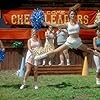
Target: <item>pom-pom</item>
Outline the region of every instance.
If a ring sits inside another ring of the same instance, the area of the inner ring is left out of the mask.
[[[4,51],[3,52],[1,48],[0,50],[0,63],[4,61],[5,56],[5,52]]]
[[[41,9],[37,8],[38,9],[34,9],[34,11],[33,11],[31,16],[30,19],[32,27],[33,28],[37,30],[41,28],[42,28],[43,24],[43,23],[45,20],[43,11]]]

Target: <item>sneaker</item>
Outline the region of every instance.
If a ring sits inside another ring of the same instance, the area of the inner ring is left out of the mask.
[[[34,66],[37,66],[38,64],[39,63],[35,60],[34,62]]]
[[[47,54],[41,54],[43,55],[39,55],[35,56],[34,60],[39,60],[47,57]]]
[[[71,63],[67,63],[67,66],[71,65],[69,64]]]
[[[20,87],[21,90],[25,88],[25,84],[22,84]]]
[[[34,89],[38,89],[38,86],[36,85],[35,84]]]
[[[64,65],[64,63],[59,63],[61,64],[57,64],[60,65]]]
[[[100,85],[100,78],[96,78],[96,84],[99,85]]]
[[[45,66],[46,65],[46,61],[44,59],[42,65],[43,66]]]
[[[52,64],[50,60],[49,62],[49,66],[53,65]]]
[[[42,64],[42,66],[45,66],[45,64]]]

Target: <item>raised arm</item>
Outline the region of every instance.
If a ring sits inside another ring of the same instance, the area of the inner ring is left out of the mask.
[[[81,24],[80,25],[81,28],[86,29],[92,29],[97,27],[98,25],[94,23],[94,24],[89,25]]]

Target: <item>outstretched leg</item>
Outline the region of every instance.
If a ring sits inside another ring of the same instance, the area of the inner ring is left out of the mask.
[[[38,76],[38,67],[39,61],[35,60],[34,61],[34,66],[35,64],[34,69],[34,88],[37,89],[38,89],[38,84],[37,80]]]
[[[60,64],[58,65],[64,65],[64,55],[62,51],[61,51],[59,55],[60,60]]]
[[[69,49],[65,49],[63,52],[66,59],[66,61],[67,65],[70,65],[69,55],[68,50]]]
[[[45,66],[46,64],[46,59],[43,59],[43,61],[42,65]]]
[[[94,60],[96,64],[96,66],[99,66],[97,67],[97,72],[96,72],[96,83],[97,85],[100,85],[100,61],[98,61],[98,58],[100,58],[100,53],[93,50],[91,48],[88,48],[86,45],[82,44],[79,49],[83,50],[84,51],[91,54],[94,55]],[[100,60],[100,59],[99,60]]]
[[[86,52],[91,54],[94,55],[95,55],[100,57],[100,53],[90,48],[84,44],[83,44],[77,49],[79,49]]]
[[[93,58],[94,56],[94,60],[96,67],[96,84],[99,85],[100,85],[100,57],[94,55]]]
[[[37,60],[45,58],[48,56],[51,56],[57,53],[66,49],[70,49],[69,48],[66,44],[64,44],[59,47],[53,50],[48,52],[41,55],[35,56],[35,58],[33,59]]]
[[[37,80],[38,76],[38,66],[35,66],[34,69],[34,88],[37,89],[38,89],[38,84]]]

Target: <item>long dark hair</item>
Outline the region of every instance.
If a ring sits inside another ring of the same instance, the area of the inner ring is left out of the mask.
[[[79,10],[81,5],[78,3],[73,6],[69,8],[68,16],[68,18],[71,11],[75,12],[76,16]]]

